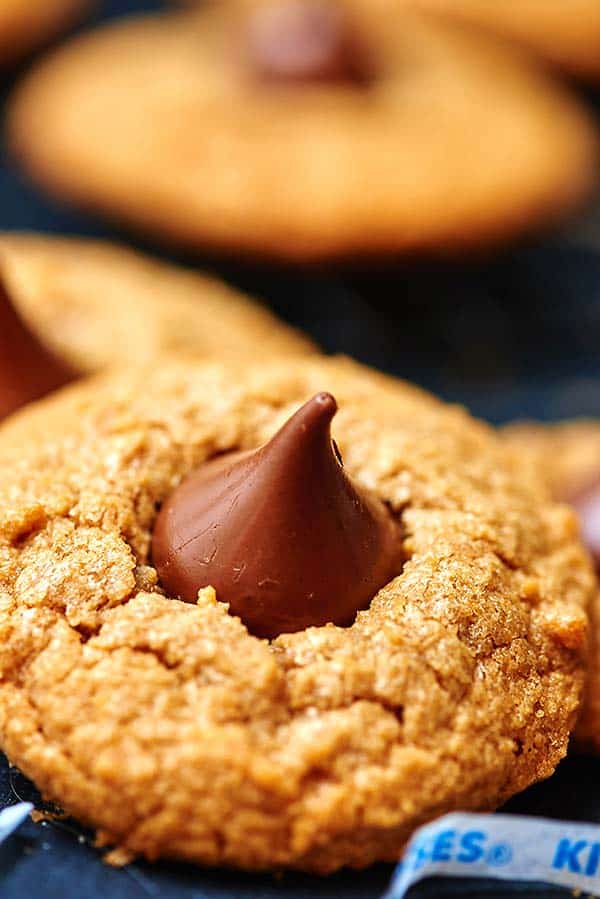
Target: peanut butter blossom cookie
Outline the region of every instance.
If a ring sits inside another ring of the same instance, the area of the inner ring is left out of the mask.
[[[150,360],[161,351],[178,352],[218,358],[262,358],[266,355],[292,356],[312,352],[314,348],[308,339],[276,317],[266,307],[236,291],[216,278],[170,265],[108,242],[27,234],[0,234],[0,275],[5,291],[26,323],[44,345],[80,373],[94,371],[113,365],[125,365]]]
[[[12,63],[25,54],[46,42],[76,21],[90,4],[87,0],[3,0],[0,4],[0,69]]]
[[[78,39],[38,66],[17,91],[8,120],[13,150],[34,178],[54,193],[177,243],[228,253],[302,262],[457,251],[502,241],[566,214],[588,191],[594,179],[596,142],[592,124],[577,103],[517,53],[489,39],[401,8],[291,0],[275,4],[216,3],[193,13],[174,13],[129,20]]]
[[[510,3],[499,0],[369,0],[393,7],[401,5],[434,11],[461,22],[486,27],[517,41],[554,64],[577,76],[596,81],[600,79],[600,4],[595,0],[514,0]]]
[[[544,481],[554,499],[571,504],[578,516],[582,538],[592,558],[598,572],[600,572],[600,421],[580,419],[549,425],[533,422],[515,423],[503,429],[503,436],[508,446],[514,451],[517,462],[522,467],[529,467]],[[578,741],[600,753],[600,592],[597,591],[590,613],[592,628],[592,650],[585,701],[576,732]]]
[[[567,506],[553,505],[537,481],[515,471],[510,456],[489,428],[418,390],[344,360],[318,358],[249,366],[157,359],[149,366],[75,385],[14,417],[0,432],[0,689],[0,746],[45,793],[99,833],[100,842],[154,859],[161,856],[254,869],[289,867],[322,873],[397,857],[414,827],[450,809],[490,809],[551,771],[564,754],[580,701],[587,628],[585,608],[595,584],[586,556],[577,540],[575,515]]]

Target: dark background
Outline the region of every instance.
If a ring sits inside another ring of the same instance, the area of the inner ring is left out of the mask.
[[[344,352],[400,376],[412,379],[454,401],[466,403],[474,413],[497,423],[516,417],[556,418],[600,414],[600,200],[569,227],[493,257],[468,264],[404,266],[375,271],[296,271],[243,267],[197,258],[193,262],[216,271],[248,291],[265,298],[280,315],[307,330],[327,350]],[[365,872],[342,873],[326,879],[297,875],[278,877],[203,870],[179,865],[137,863],[119,871],[105,865],[85,834],[70,821],[37,825],[27,821],[0,850],[0,899],[26,899],[38,895],[48,899],[268,899],[375,899],[387,888],[392,866],[377,866]],[[0,229],[34,229],[132,239],[98,221],[47,200],[29,184],[0,147]],[[600,822],[600,760],[571,756],[549,782],[537,786],[508,803],[508,811]],[[482,882],[436,880],[411,890],[411,897],[528,895],[538,898],[572,894],[537,885],[519,888]],[[22,798],[39,800],[32,786],[0,757],[0,808]],[[97,18],[162,8],[158,0],[109,0]],[[135,241],[143,249],[160,252],[158,248]],[[600,108],[597,98],[587,96],[585,101]],[[3,94],[10,93],[11,82],[4,82]]]

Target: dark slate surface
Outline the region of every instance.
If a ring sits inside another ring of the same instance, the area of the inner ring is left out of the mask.
[[[204,259],[195,262],[216,270],[244,288],[262,296],[285,318],[306,328],[328,350],[346,352],[397,375],[411,378],[455,401],[467,403],[475,413],[496,422],[527,415],[547,419],[579,414],[600,414],[600,251],[600,205],[568,229],[474,265],[397,267],[382,271],[304,272],[240,267]],[[325,879],[297,875],[255,876],[220,871],[204,871],[181,865],[135,863],[119,871],[105,865],[84,832],[73,822],[37,824],[27,821],[0,850],[0,899],[21,899],[39,895],[47,899],[291,899],[368,899],[382,895],[391,875],[391,866],[377,866],[365,872],[344,873]],[[127,238],[108,225],[46,199],[14,167],[0,144],[0,229],[32,229]],[[600,822],[600,763],[592,758],[569,758],[549,782],[534,787],[507,805],[512,812]],[[511,895],[547,897],[571,894],[540,885],[495,885],[489,882],[436,880],[411,890],[411,897],[491,897]],[[40,801],[31,785],[0,757],[0,807],[28,797]],[[110,0],[97,18],[160,8],[159,0]]]

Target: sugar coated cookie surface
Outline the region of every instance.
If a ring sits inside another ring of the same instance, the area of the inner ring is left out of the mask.
[[[75,22],[89,4],[86,0],[3,0],[0,4],[0,68],[12,63],[20,57],[48,40]]]
[[[562,216],[582,199],[596,177],[596,139],[590,120],[577,103],[519,55],[487,37],[399,9],[354,10],[352,43],[361,43],[365,70],[346,78],[324,61],[320,79],[307,78],[294,43],[283,60],[261,30],[253,36],[251,60],[247,58],[251,12],[220,2],[195,13],[149,16],[106,27],[74,41],[38,66],[15,94],[8,119],[13,150],[34,178],[54,193],[175,243],[231,254],[308,261],[452,252],[503,241]],[[343,66],[354,59],[346,41],[336,62]]]
[[[289,867],[321,872],[397,857],[414,827],[450,809],[490,809],[536,780],[549,776],[564,753],[580,701],[587,628],[585,609],[595,583],[569,507],[550,504],[545,490],[516,471],[493,431],[409,385],[394,381],[346,360],[326,359],[236,367],[158,359],[138,371],[99,376],[26,410],[0,429],[0,665],[0,746],[41,789],[83,822],[99,829],[103,841],[152,858],[163,856],[254,869]],[[261,447],[308,399],[329,390],[339,405],[332,432],[349,477],[385,505],[401,526],[403,565],[349,626],[314,626],[267,641],[256,638],[228,611],[227,598],[203,588],[195,604],[167,595],[152,563],[150,548],[158,512],[183,479],[218,455]]]
[[[178,352],[205,357],[259,359],[267,355],[297,355],[311,353],[315,348],[306,337],[277,318],[265,307],[213,277],[171,265],[108,242],[22,233],[0,233],[0,278],[14,305],[42,342],[81,372],[90,372],[113,365],[133,364],[152,359],[159,351]]]

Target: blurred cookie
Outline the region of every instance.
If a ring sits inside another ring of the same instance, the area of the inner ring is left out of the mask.
[[[112,25],[78,39],[49,58],[29,75],[12,100],[8,128],[13,149],[30,173],[52,192],[179,244],[232,254],[307,261],[450,252],[489,245],[553,220],[571,210],[589,190],[596,173],[596,137],[589,119],[576,102],[513,51],[449,24],[398,10],[357,9],[351,18],[341,6],[294,2],[244,11],[238,4],[218,3],[194,13],[150,16]]]
[[[545,424],[533,421],[520,421],[508,425],[501,429],[504,440],[516,450],[524,464],[532,464],[537,473],[542,476],[550,490],[558,499],[566,501],[576,496],[600,478],[600,422],[592,419],[576,419],[552,424]]]
[[[3,0],[0,4],[0,68],[12,63],[30,51],[43,44],[75,22],[82,14],[84,9],[90,5],[88,0]]]
[[[376,3],[393,8],[401,5],[434,11],[461,21],[490,28],[507,37],[516,40],[554,64],[577,76],[593,80],[600,80],[600,3],[596,0],[503,0],[424,0],[366,0],[370,3]]]
[[[520,470],[526,469],[529,475],[537,472],[555,499],[572,504],[579,516],[582,537],[600,574],[600,421],[582,419],[547,425],[535,422],[520,422],[505,427],[501,432],[507,444],[514,450],[516,463]],[[585,701],[576,732],[579,742],[600,753],[600,593],[591,607],[592,633],[592,656]]]
[[[262,358],[269,355],[298,355],[315,351],[309,339],[277,318],[265,307],[215,278],[171,265],[108,242],[30,234],[2,233],[0,237],[0,277],[15,306],[29,326],[47,346],[81,372],[88,372],[119,364],[123,365],[151,359],[161,351],[188,353],[206,357]]]

